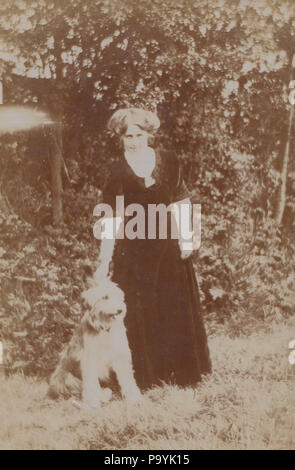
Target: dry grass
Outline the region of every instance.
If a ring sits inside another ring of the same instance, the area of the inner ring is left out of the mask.
[[[288,342],[295,337],[295,316],[283,324],[272,324],[269,332],[262,331],[243,337],[231,339],[223,333],[210,338],[214,372],[199,385],[196,390],[188,389],[183,390],[169,386],[154,389],[147,393],[140,404],[132,406],[123,401],[113,401],[106,405],[96,415],[88,415],[74,408],[70,400],[55,402],[45,399],[46,383],[18,375],[7,379],[0,379],[0,449],[144,449],[148,450],[205,449],[295,449],[295,366],[288,363]]]

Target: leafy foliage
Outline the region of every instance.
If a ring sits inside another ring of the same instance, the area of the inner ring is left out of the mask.
[[[58,353],[71,336],[73,329],[79,320],[84,308],[80,294],[86,287],[86,276],[92,274],[98,252],[98,247],[88,230],[89,224],[88,216],[80,214],[79,221],[80,234],[74,232],[69,224],[57,229],[47,226],[40,232],[21,220],[17,216],[1,217],[0,224],[1,242],[1,326],[0,335],[5,339],[5,361],[8,368],[12,370],[20,368],[29,373],[47,374],[55,365]]]

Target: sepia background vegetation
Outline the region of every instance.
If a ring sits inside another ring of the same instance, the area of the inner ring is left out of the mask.
[[[100,200],[102,188],[118,150],[105,129],[107,120],[113,111],[123,106],[144,106],[157,111],[161,121],[161,127],[155,145],[175,149],[183,164],[185,177],[195,202],[202,203],[202,240],[200,250],[193,255],[200,286],[207,329],[212,338],[220,331],[230,339],[252,333],[261,326],[287,321],[294,312],[295,163],[294,158],[294,122],[289,98],[295,73],[295,2],[288,0],[2,0],[0,6],[0,79],[3,84],[4,105],[26,105],[48,113],[54,123],[24,132],[8,132],[0,134],[0,275],[1,279],[0,334],[5,346],[6,371],[46,377],[55,367],[61,347],[69,338],[83,311],[80,294],[85,287],[85,277],[95,269],[99,246],[92,233],[94,207]]]

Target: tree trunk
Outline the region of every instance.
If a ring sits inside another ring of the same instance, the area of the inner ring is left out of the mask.
[[[284,153],[282,169],[281,174],[281,184],[280,188],[276,214],[276,221],[279,226],[282,222],[286,203],[286,197],[287,175],[288,165],[290,149],[290,145],[291,131],[292,122],[294,111],[294,106],[292,106],[290,111],[289,120],[287,140]]]
[[[285,149],[283,159],[281,175],[281,185],[280,185],[275,218],[277,223],[279,226],[282,222],[285,208],[286,204],[286,192],[287,182],[288,166],[290,150],[290,145],[292,125],[293,118],[294,112],[294,106],[291,102],[291,106],[289,114],[288,127]],[[295,55],[293,55],[291,66],[290,83],[292,80],[292,70],[295,65]]]
[[[63,149],[62,140],[62,133],[61,124],[57,122],[52,128],[50,135],[50,157],[51,179],[52,197],[53,219],[53,224],[57,226],[63,222],[63,206],[62,195],[63,191],[62,182],[62,168],[63,158],[62,153]]]
[[[14,214],[13,210],[12,209],[6,196],[4,188],[1,179],[0,182],[0,215],[3,217],[7,217],[12,214]]]

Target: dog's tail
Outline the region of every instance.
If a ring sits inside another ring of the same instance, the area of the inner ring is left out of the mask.
[[[73,375],[70,371],[65,371],[59,364],[58,366],[52,375],[50,379],[47,394],[48,398],[56,399],[59,397],[68,398],[71,396],[76,396],[78,399],[81,396],[82,384],[81,380]]]

